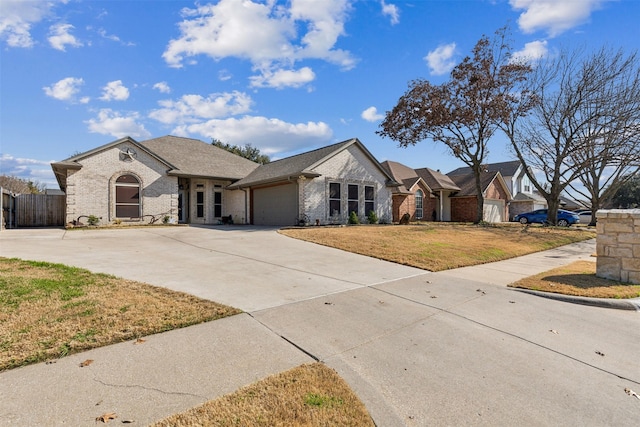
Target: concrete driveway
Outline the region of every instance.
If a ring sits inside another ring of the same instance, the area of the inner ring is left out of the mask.
[[[184,292],[242,309],[249,312],[417,275],[424,275],[424,271],[297,240],[278,234],[274,228],[241,226],[222,226],[218,227],[157,227],[104,230],[24,229],[3,231],[0,235],[0,256],[62,263],[144,282]]]
[[[254,380],[305,361],[320,360],[338,371],[361,397],[378,426],[475,425],[601,425],[635,426],[640,418],[640,401],[626,394],[625,389],[640,391],[640,313],[574,305],[525,294],[504,287],[510,280],[591,256],[594,242],[578,244],[509,261],[439,273],[429,273],[286,238],[269,229],[237,227],[204,228],[182,227],[93,231],[25,230],[0,234],[0,255],[61,262],[181,290],[241,308],[250,313],[149,338],[149,347],[136,348],[137,358],[142,366],[131,366],[130,344],[91,351],[91,359],[112,361],[107,372],[97,362],[90,367],[91,378],[79,379],[77,361],[87,355],[70,356],[52,367],[41,364],[0,374],[0,425],[34,425],[59,413],[77,416],[71,420],[93,421],[95,406],[85,397],[98,395],[142,424],[213,398]],[[19,415],[20,401],[53,402],[38,407],[48,418],[26,418]],[[154,368],[143,362],[152,357],[161,363],[162,382],[154,382]],[[155,406],[141,405],[136,395],[143,389]],[[261,350],[260,357],[240,344],[255,341]],[[56,386],[52,391],[40,386],[43,377]],[[208,372],[206,380],[185,382],[183,378],[197,379],[200,372]],[[59,388],[71,393],[63,400],[56,394]],[[233,345],[237,346],[232,359],[224,351]],[[2,390],[11,389],[11,400],[2,395]],[[79,408],[77,402],[87,400],[86,407]],[[228,340],[231,332],[238,340]]]

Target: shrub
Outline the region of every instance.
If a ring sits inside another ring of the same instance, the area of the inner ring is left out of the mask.
[[[368,214],[368,220],[369,224],[377,224],[378,222],[378,217],[375,211],[371,210]]]
[[[89,225],[94,226],[98,224],[99,223],[99,219],[97,216],[93,215],[89,215],[87,218],[87,220]]]
[[[352,211],[349,216],[348,224],[360,224],[360,221],[355,211]]]

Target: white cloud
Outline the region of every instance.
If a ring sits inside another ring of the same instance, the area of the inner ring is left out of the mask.
[[[567,30],[587,22],[592,12],[598,9],[606,0],[510,0],[511,7],[517,11],[523,10],[518,20],[519,28],[526,33],[532,33],[539,30],[546,30],[550,37],[554,37]]]
[[[84,85],[84,80],[81,78],[68,77],[61,80],[48,87],[43,87],[45,94],[50,97],[60,100],[73,102],[75,100],[75,96],[80,90],[80,86]]]
[[[14,176],[21,179],[32,180],[45,184],[50,188],[57,188],[58,185],[50,165],[52,161],[46,161],[24,158],[16,158],[9,154],[0,154],[0,164],[2,165],[0,173],[4,175]]]
[[[101,109],[96,118],[86,121],[89,131],[93,133],[98,133],[106,135],[110,135],[116,138],[121,138],[126,136],[130,136],[134,138],[148,138],[152,135],[147,131],[143,125],[137,122],[140,117],[137,112],[131,112],[124,116],[110,109]]]
[[[350,3],[346,0],[325,0],[321,1],[299,0],[292,0],[289,9],[272,1],[260,3],[249,0],[221,0],[216,4],[198,5],[196,9],[183,9],[183,20],[179,25],[181,36],[170,41],[162,57],[171,67],[182,67],[185,59],[205,55],[217,60],[229,57],[235,57],[250,61],[255,69],[266,75],[277,72],[279,68],[290,69],[296,61],[307,59],[321,59],[338,65],[345,69],[351,69],[356,63],[349,52],[335,48],[338,38],[344,34],[344,27]],[[291,84],[299,85],[299,80],[293,79]]]
[[[228,143],[243,145],[248,143],[257,148],[263,153],[271,156],[278,153],[289,152],[329,142],[332,137],[332,131],[328,125],[323,122],[290,123],[277,119],[271,119],[259,116],[247,116],[240,118],[230,118],[223,120],[216,119],[201,123],[181,126],[173,130],[173,134],[186,136],[190,134],[197,134],[208,139],[216,138]]]
[[[225,69],[218,71],[218,79],[221,81],[225,81],[229,80],[233,77],[231,73],[226,69]]]
[[[171,92],[171,88],[169,86],[166,81],[162,81],[164,82],[159,82],[153,85],[153,89],[155,89],[162,93],[169,93]]]
[[[315,74],[310,67],[304,67],[298,70],[287,70],[281,69],[273,72],[264,70],[262,74],[263,75],[250,77],[251,85],[253,87],[269,87],[281,89],[287,87],[301,87],[315,79]]]
[[[158,102],[162,108],[152,111],[149,115],[149,117],[166,124],[174,125],[179,124],[200,122],[198,121],[227,117],[232,115],[243,114],[249,112],[253,102],[250,96],[244,93],[236,91],[230,93],[212,94],[207,97],[199,95],[183,95],[179,100],[165,100]]]
[[[397,6],[392,4],[386,4],[384,0],[381,0],[381,3],[383,15],[389,16],[391,20],[391,25],[395,25],[399,23],[399,14],[400,12]]]
[[[442,75],[448,73],[455,65],[455,61],[453,58],[456,52],[456,43],[452,43],[438,46],[435,50],[429,52],[425,58],[427,64],[430,69],[431,74],[436,75]]]
[[[385,115],[377,113],[377,108],[373,106],[371,106],[365,110],[361,113],[361,117],[365,120],[371,122],[375,122],[383,119]]]
[[[525,44],[524,48],[519,51],[514,52],[511,58],[511,62],[534,62],[546,56],[548,52],[547,44],[548,44],[546,40],[538,40]]]
[[[69,32],[74,29],[73,25],[65,23],[60,23],[50,26],[50,35],[48,39],[49,43],[53,48],[61,51],[65,51],[67,45],[73,47],[79,47],[83,45]]]
[[[117,80],[108,83],[103,89],[103,95],[99,99],[106,101],[113,101],[111,100],[122,101],[129,99],[129,92],[128,88],[123,85],[121,80]]]
[[[1,5],[2,10],[0,14],[0,40],[5,40],[8,46],[25,48],[32,47],[34,43],[30,35],[31,26],[39,22],[50,13],[54,3],[47,1],[2,0]]]

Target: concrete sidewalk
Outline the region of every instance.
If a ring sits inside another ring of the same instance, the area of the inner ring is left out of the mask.
[[[39,364],[0,373],[0,426],[64,425],[95,426],[95,418],[110,411],[118,414],[117,424],[126,419],[142,426],[210,400],[277,372],[317,359],[336,369],[364,401],[378,426],[433,425],[556,425],[566,423],[577,425],[636,425],[639,405],[624,393],[624,387],[640,390],[640,370],[636,361],[640,350],[638,313],[573,305],[516,292],[505,287],[508,282],[580,259],[589,259],[595,248],[593,240],[498,263],[437,273],[406,274],[407,270],[376,262],[364,282],[354,273],[347,284],[318,290],[296,300],[274,299],[245,314],[148,337],[142,345],[126,342],[63,358],[52,364]],[[302,259],[311,257],[315,246],[294,266],[278,267],[301,274],[289,284],[293,287],[308,287],[309,277],[321,277],[303,271]],[[341,259],[322,249],[318,258],[307,260],[312,269],[321,268],[322,256]],[[209,243],[191,241],[193,234],[179,239],[205,251],[212,250]],[[92,365],[80,368],[81,361],[93,359]],[[86,241],[81,245],[98,248],[95,242]],[[304,243],[290,249],[306,250]],[[267,233],[265,241],[275,238]]]

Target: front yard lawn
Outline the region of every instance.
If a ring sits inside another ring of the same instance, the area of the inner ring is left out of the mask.
[[[57,264],[0,258],[0,371],[24,365],[62,357],[68,354],[191,325],[239,313],[237,309],[166,289],[102,274],[94,274],[86,270]]]
[[[482,226],[466,224],[436,223],[428,223],[423,225],[400,226],[394,225],[376,225],[337,227],[312,227],[280,230],[282,234],[295,238],[381,259],[432,271],[439,271],[502,260],[557,247],[572,243],[595,238],[596,234],[594,230],[570,228],[531,226],[523,226],[519,224],[503,224],[492,226]]]
[[[564,266],[526,278],[511,284],[511,287],[569,295],[600,298],[633,298],[640,297],[640,286],[601,278],[596,276],[596,263],[588,261],[577,261],[569,265]]]

